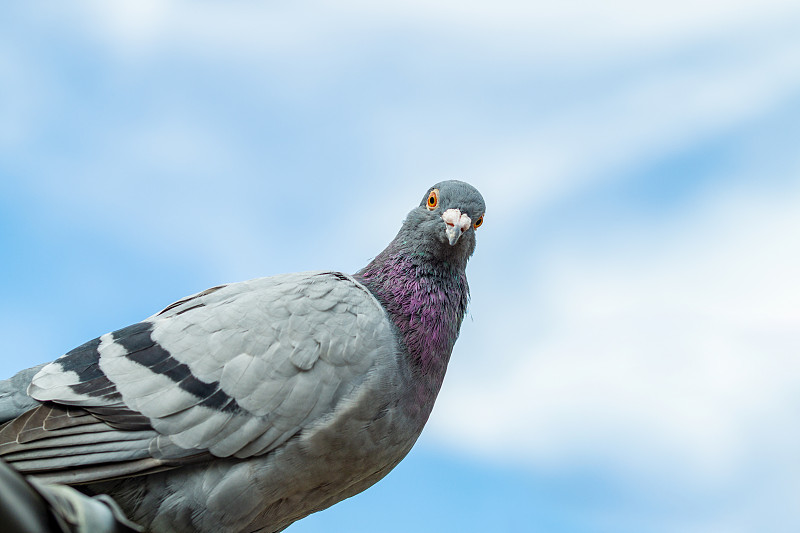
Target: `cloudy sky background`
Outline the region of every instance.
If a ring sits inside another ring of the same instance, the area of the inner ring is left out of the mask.
[[[800,238],[800,5],[786,0],[680,1],[651,5],[625,0],[606,2],[300,2],[288,3],[143,1],[28,3],[5,7],[0,22],[0,333],[3,339],[2,375],[51,359],[95,336],[142,319],[181,297],[219,283],[291,271],[328,268],[354,272],[382,249],[429,185],[444,178],[466,179],[482,191],[489,209],[469,271],[473,299],[438,405],[416,449],[391,475],[366,493],[291,526],[290,532],[516,531],[585,533],[700,532],[793,532],[800,529]]]

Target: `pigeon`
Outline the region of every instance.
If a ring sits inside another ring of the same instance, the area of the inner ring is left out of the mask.
[[[387,475],[410,451],[427,421],[442,383],[470,299],[465,267],[475,248],[477,231],[484,221],[485,204],[480,192],[465,182],[450,179],[428,188],[419,205],[410,211],[393,241],[359,272],[318,271],[286,274],[217,286],[182,299],[143,321],[90,340],[52,362],[23,371],[0,384],[0,457],[20,472],[41,483],[71,485],[87,495],[109,495],[128,518],[149,532],[281,531],[295,521],[363,491]]]

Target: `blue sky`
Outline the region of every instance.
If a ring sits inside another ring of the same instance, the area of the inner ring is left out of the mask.
[[[586,533],[797,531],[800,527],[800,423],[800,284],[800,150],[800,7],[786,0],[645,4],[621,0],[602,3],[456,2],[301,2],[285,3],[149,1],[29,3],[6,7],[0,25],[0,246],[3,250],[0,315],[3,375],[55,357],[92,337],[142,319],[182,296],[220,283],[292,271],[328,268],[354,272],[382,249],[429,185],[446,178],[466,179],[481,190],[487,202],[486,220],[468,270],[473,298],[439,401],[419,444],[393,474],[365,493],[296,524],[289,531],[513,531]]]

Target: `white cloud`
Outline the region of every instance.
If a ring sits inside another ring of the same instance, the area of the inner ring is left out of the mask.
[[[551,108],[538,110],[530,119],[491,115],[505,95],[488,93],[488,101],[465,86],[465,96],[436,94],[432,101],[415,98],[364,103],[364,138],[373,167],[383,179],[403,184],[424,172],[423,184],[450,177],[467,178],[490,194],[514,189],[503,210],[491,213],[497,223],[524,206],[531,211],[551,204],[593,182],[616,179],[621,170],[699,142],[739,126],[787,100],[800,86],[800,38],[783,24],[795,14],[793,3],[784,1],[720,3],[686,1],[662,7],[623,1],[602,4],[579,2],[538,5],[520,2],[482,3],[418,3],[315,2],[282,7],[207,3],[200,6],[174,0],[166,2],[85,2],[82,15],[69,11],[83,30],[120,55],[119,62],[147,63],[169,53],[185,58],[202,56],[201,64],[232,64],[234,76],[242,76],[245,97],[257,103],[262,82],[280,93],[299,112],[315,102],[324,107],[330,92],[354,73],[343,65],[368,61],[366,51],[380,47],[388,28],[402,28],[394,37],[419,31],[440,43],[455,38],[471,54],[470,42],[488,46],[513,34],[506,68],[496,72],[518,89],[537,90],[536,82],[552,75],[561,91],[577,93]],[[220,137],[219,124],[191,122],[169,132],[163,150],[174,150],[169,142],[205,136],[222,160],[241,160],[243,154]],[[583,31],[565,31],[578,12],[592,20]],[[424,50],[411,48],[406,53],[422,64],[427,60]],[[152,113],[176,114],[172,107],[162,110],[146,109],[142,120],[153,120]],[[477,56],[478,66],[494,64],[498,55]],[[565,37],[578,54],[566,53],[559,44]],[[625,48],[600,46],[597,41],[623,43]],[[189,108],[178,120],[204,112]],[[491,80],[485,80],[484,90],[495,90]],[[514,106],[526,110],[527,103],[519,100]],[[575,90],[575,86],[589,86],[592,90]],[[397,201],[398,213],[408,209]],[[425,69],[407,76],[425,75]],[[624,74],[639,69],[639,75]]]
[[[641,69],[640,75],[613,77],[589,69],[575,79],[565,78],[559,82],[565,92],[575,91],[575,83],[593,87],[559,101],[559,105],[533,114],[529,121],[510,121],[506,128],[498,128],[483,116],[470,120],[462,101],[456,101],[451,108],[446,101],[435,111],[427,107],[387,109],[375,115],[373,121],[380,149],[388,159],[401,146],[404,157],[394,169],[398,177],[415,174],[420,167],[435,175],[467,175],[500,193],[514,191],[514,195],[502,195],[504,210],[492,213],[493,220],[511,224],[519,209],[533,214],[594,183],[617,180],[627,170],[736,130],[792,100],[800,88],[800,37],[794,32],[775,33],[768,27],[742,41],[740,33],[731,31],[718,41],[693,44],[693,60],[673,51],[657,54],[643,64],[630,53],[608,60],[618,65],[605,67],[623,73]],[[439,120],[429,125],[428,116],[435,112]],[[522,84],[535,92],[536,80]],[[518,108],[526,111],[528,102],[518,101]],[[493,104],[489,103],[479,113],[489,113]],[[535,61],[525,68],[537,69]]]
[[[655,230],[621,229],[609,242],[587,246],[578,242],[550,252],[531,286],[512,303],[490,298],[480,304],[492,308],[464,328],[480,328],[468,350],[481,352],[467,361],[482,368],[460,369],[441,395],[432,425],[437,437],[450,445],[549,469],[592,459],[637,482],[649,480],[714,487],[752,476],[752,465],[766,459],[797,465],[793,449],[775,443],[800,441],[795,421],[800,404],[796,391],[800,388],[800,286],[795,282],[800,266],[800,245],[792,232],[800,225],[800,188],[779,196],[761,195],[749,189],[710,197],[677,225],[674,220]],[[774,472],[768,484],[785,483],[782,472]]]
[[[302,49],[323,48],[329,51],[353,46],[365,35],[375,36],[388,31],[434,32],[444,38],[468,37],[484,50],[514,52],[543,61],[560,61],[570,58],[583,62],[592,57],[644,52],[681,42],[799,15],[796,3],[790,0],[715,2],[693,2],[685,0],[668,4],[641,3],[624,0],[601,3],[583,1],[536,3],[509,0],[498,2],[366,2],[362,0],[298,2],[281,6],[226,2],[198,4],[180,0],[156,2],[131,0],[112,3],[90,0],[84,3],[78,20],[124,53],[152,52],[151,43],[181,43],[190,47],[236,49],[241,53],[261,53],[270,48],[285,53],[288,47],[295,52]]]

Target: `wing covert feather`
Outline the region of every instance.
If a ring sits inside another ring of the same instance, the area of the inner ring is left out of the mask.
[[[92,420],[134,420],[146,430],[133,441],[119,438],[119,448],[114,450],[113,438],[99,445],[94,456],[121,462],[120,471],[129,471],[135,462],[150,470],[164,465],[143,460],[131,442],[144,442],[149,455],[162,448],[177,458],[206,453],[221,457],[247,457],[267,452],[334,410],[341,400],[353,393],[375,363],[394,356],[396,348],[385,312],[367,289],[347,275],[328,272],[312,272],[269,277],[217,287],[178,301],[145,321],[103,336],[44,367],[33,379],[28,393],[39,401],[78,406],[94,414]],[[28,452],[25,461],[49,461]],[[83,438],[70,446],[92,447]],[[85,424],[85,429],[93,431],[106,424]],[[51,438],[60,437],[59,431],[76,431],[63,425]],[[91,477],[92,468],[85,468],[81,479]],[[100,475],[108,475],[107,469],[96,468]],[[60,459],[69,467],[69,458]]]

